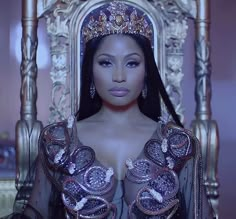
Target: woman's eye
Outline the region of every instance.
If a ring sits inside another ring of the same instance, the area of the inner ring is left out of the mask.
[[[131,68],[137,67],[140,63],[136,61],[131,61],[127,63],[127,66]]]
[[[106,67],[111,66],[111,62],[109,61],[103,60],[105,61],[99,61],[99,65],[104,66],[102,67]]]

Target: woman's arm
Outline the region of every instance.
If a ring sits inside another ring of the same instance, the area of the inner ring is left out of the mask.
[[[39,216],[40,214],[42,218],[48,218],[49,202],[50,195],[51,191],[51,184],[49,180],[46,176],[44,172],[41,159],[40,160],[38,156],[36,167],[36,174],[32,192],[27,205],[24,211],[24,214],[32,219],[35,219],[41,217]]]
[[[191,160],[188,160],[182,169],[179,176],[180,184],[180,191],[182,199],[181,204],[186,206],[181,206],[182,209],[185,209],[185,214],[186,219],[211,219],[213,218],[212,209],[208,202],[205,191],[206,189],[202,182],[202,170],[199,168],[203,168],[199,165],[199,161],[198,161],[193,158],[189,159]]]

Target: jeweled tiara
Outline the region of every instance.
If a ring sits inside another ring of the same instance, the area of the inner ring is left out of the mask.
[[[144,13],[141,16],[136,9],[123,3],[119,1],[114,1],[109,3],[107,7],[99,11],[98,15],[94,14],[89,17],[89,21],[83,25],[82,31],[82,35],[84,39],[85,43],[94,38],[105,35],[114,34],[138,34],[142,35],[150,40],[151,40],[152,36],[152,27],[150,21],[147,20]]]

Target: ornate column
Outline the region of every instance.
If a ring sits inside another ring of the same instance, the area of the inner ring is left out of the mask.
[[[33,0],[22,0],[22,39],[21,44],[22,56],[22,60],[20,69],[21,75],[21,88],[20,92],[21,104],[20,119],[16,125],[16,162],[17,166],[16,175],[16,188],[19,189],[22,185],[26,177],[32,163],[35,159],[37,155],[38,151],[38,139],[40,132],[42,128],[42,123],[39,121],[37,121],[36,101],[37,97],[37,88],[36,83],[37,73],[36,56],[38,40],[37,39],[37,25],[38,21],[37,16],[37,1]],[[28,181],[26,186],[31,188],[32,182]],[[18,199],[22,199],[26,198],[27,194],[26,192],[23,197],[18,197]]]
[[[196,84],[195,89],[196,109],[195,114],[196,118],[191,125],[194,132],[200,141],[201,145],[203,160],[204,173],[203,178],[204,185],[206,186],[207,196],[209,201],[212,205],[215,213],[216,219],[218,217],[219,194],[218,189],[219,185],[217,177],[218,154],[219,150],[219,140],[218,129],[216,121],[212,120],[211,115],[211,76],[210,45],[210,0],[197,0],[197,14],[195,26],[196,34],[195,41],[196,57],[195,72]]]

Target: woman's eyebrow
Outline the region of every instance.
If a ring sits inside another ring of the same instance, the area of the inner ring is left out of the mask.
[[[117,56],[112,54],[106,53],[100,53],[102,54],[98,54],[97,57],[103,56],[107,56],[113,58],[114,58]],[[125,58],[135,55],[141,57],[141,55],[139,53],[135,52],[127,54],[124,56]]]
[[[132,52],[134,53],[130,53],[125,56],[125,58],[132,56],[136,56],[134,55],[141,57],[143,56],[136,52]]]
[[[103,56],[107,56],[113,58],[116,56],[114,55],[113,55],[106,53],[100,53],[102,54],[98,54],[97,57]]]

